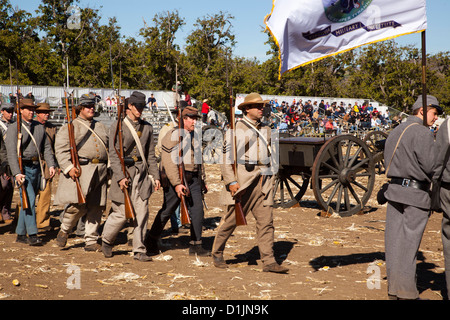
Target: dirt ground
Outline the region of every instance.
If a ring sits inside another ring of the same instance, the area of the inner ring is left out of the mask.
[[[384,181],[384,175],[378,175],[372,198],[368,203],[367,213],[344,218],[321,216],[311,190],[307,191],[299,206],[287,209],[274,209],[275,237],[275,253],[277,260],[290,269],[288,274],[263,273],[255,238],[255,222],[252,216],[248,217],[249,226],[238,227],[228,244],[225,253],[225,258],[229,265],[229,269],[218,269],[213,266],[211,258],[188,256],[188,234],[174,235],[167,231],[163,239],[164,251],[151,262],[141,262],[133,260],[126,238],[126,228],[121,234],[114,249],[114,257],[107,260],[101,252],[90,253],[84,251],[82,238],[71,235],[66,248],[62,249],[56,246],[55,238],[59,228],[58,214],[62,208],[52,207],[52,231],[40,234],[44,240],[44,246],[36,247],[15,243],[16,236],[12,224],[0,224],[0,299],[7,300],[222,300],[387,300],[387,286],[384,253],[385,206],[379,206],[375,199],[376,191]],[[421,245],[418,263],[418,285],[423,299],[442,300],[444,293],[444,265],[440,235],[441,214],[432,214]],[[208,165],[207,169],[209,192],[206,196],[204,243],[207,248],[211,247],[223,209],[218,204],[221,185],[218,165]],[[149,228],[162,202],[162,190],[151,197]],[[17,202],[17,190],[13,204],[14,209]]]

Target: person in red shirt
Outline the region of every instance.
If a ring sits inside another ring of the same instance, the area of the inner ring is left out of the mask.
[[[210,108],[211,107],[207,104],[208,100],[209,99],[205,99],[203,100],[202,109],[202,121],[203,123],[207,123],[207,116],[209,112]]]

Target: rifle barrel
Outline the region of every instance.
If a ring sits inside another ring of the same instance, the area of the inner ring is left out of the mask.
[[[67,91],[65,91],[65,95],[66,113],[68,123],[67,124],[70,148],[71,161],[74,167],[77,169],[78,173],[74,179],[76,186],[78,202],[80,204],[87,203],[84,195],[79,181],[79,177],[81,176],[81,165],[80,167],[78,156],[74,134],[73,123],[72,124],[73,119],[70,112],[69,108],[69,104],[67,95]],[[73,105],[72,110],[73,112]]]
[[[232,168],[236,177],[237,177],[237,154],[236,147],[237,149],[236,143],[235,120],[235,111],[233,106],[233,102],[232,89],[230,89],[230,119],[231,141],[231,149],[233,160]],[[240,195],[235,195],[235,210],[236,226],[247,225],[246,217],[243,211],[242,205],[240,201]]]
[[[120,95],[118,95],[116,101],[117,99],[118,113],[118,117],[116,129],[114,139],[114,147],[117,154],[119,158],[124,176],[128,179],[130,179],[130,176],[126,167],[124,159],[123,140],[123,131],[122,126],[124,110],[124,105],[122,104]],[[126,219],[130,219],[135,221],[135,211],[133,207],[129,192],[126,188],[122,190],[124,194],[125,215]],[[119,145],[119,151],[116,147],[116,143],[118,139]]]
[[[17,155],[18,153],[18,161],[19,167],[21,174],[24,174],[23,164],[22,157],[22,144],[21,121],[20,98],[20,93],[18,75],[17,60],[16,63],[16,74],[17,88],[16,109],[17,121],[16,119],[17,124],[17,128],[18,150]],[[24,182],[20,186],[22,198],[22,207],[24,210],[29,209],[30,206],[26,189]]]
[[[181,116],[181,108],[182,107],[178,106],[178,114],[179,130],[178,128],[179,134],[179,162],[178,166],[180,179],[181,180],[181,184],[185,186],[187,190],[186,195],[189,196],[190,192],[185,180],[185,172],[183,158],[183,139],[182,132],[184,131],[183,120]],[[180,205],[180,219],[182,224],[189,224],[191,221],[189,216],[189,212],[187,207],[184,194],[182,195]]]

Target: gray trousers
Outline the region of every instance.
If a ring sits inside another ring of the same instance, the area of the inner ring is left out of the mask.
[[[73,228],[83,216],[86,216],[85,227],[85,234],[84,236],[86,245],[93,245],[97,243],[98,237],[98,229],[105,206],[91,205],[88,203],[84,204],[70,204],[64,209],[63,216],[61,223],[61,230],[66,233],[70,233]]]
[[[424,231],[429,218],[429,211],[419,208],[394,202],[388,202],[386,214],[385,246],[387,278],[388,282],[388,294],[405,299],[415,299],[419,297],[416,280],[416,276],[417,254]]]
[[[134,209],[135,210],[136,224],[133,231],[133,253],[146,253],[146,248],[144,244],[145,234],[146,236],[149,214],[148,199],[142,200],[137,192],[138,176],[133,179],[132,185],[132,189],[130,194],[130,198]],[[102,240],[108,244],[113,245],[116,238],[121,229],[123,228],[126,222],[125,211],[125,204],[112,201],[111,206],[111,211],[105,223],[102,235]]]

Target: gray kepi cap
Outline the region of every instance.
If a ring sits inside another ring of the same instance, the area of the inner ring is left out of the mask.
[[[443,110],[441,106],[440,108],[437,98],[431,95],[427,95],[427,107],[435,108],[437,111],[439,116],[443,114]],[[412,111],[419,109],[423,107],[423,100],[422,95],[420,95],[417,100],[414,104],[412,108]]]
[[[11,103],[2,103],[0,110],[1,111],[6,110],[10,110],[15,108],[15,105]]]
[[[134,91],[129,98],[128,101],[129,104],[133,104],[135,107],[139,108],[143,108],[146,106],[146,102],[145,98],[146,98],[145,94],[142,93],[137,91]]]
[[[84,94],[80,97],[79,104],[81,106],[91,106],[96,104],[95,101],[95,95],[90,93],[88,94]]]

